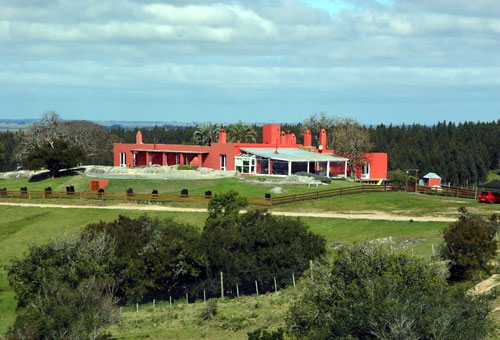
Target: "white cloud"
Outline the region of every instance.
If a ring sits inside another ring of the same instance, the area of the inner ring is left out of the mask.
[[[277,91],[295,96],[297,92],[322,94],[325,102],[329,102],[329,93],[353,95],[358,88],[366,96],[381,97],[420,98],[411,92],[434,94],[459,92],[464,88],[489,94],[500,88],[500,46],[498,42],[500,31],[500,10],[496,0],[456,1],[452,6],[445,0],[404,0],[384,1],[360,0],[344,1],[340,10],[328,9],[328,1],[317,1],[312,8],[307,0],[204,1],[128,1],[118,2],[107,0],[16,1],[0,0],[0,44],[0,82],[5,89],[10,85],[29,89],[38,86],[65,88],[78,87],[134,91],[138,93],[161,90],[184,92],[189,97],[189,91],[220,89],[230,97],[233,89],[244,97],[245,90],[257,97],[257,91]]]

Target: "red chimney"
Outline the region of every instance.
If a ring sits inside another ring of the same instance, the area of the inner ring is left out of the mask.
[[[321,145],[324,151],[326,149],[327,137],[325,128],[320,130],[319,139],[319,143],[318,148],[320,144]]]
[[[142,134],[139,130],[136,135],[136,144],[143,144]]]
[[[219,134],[218,143],[226,143],[226,136],[227,138],[224,128],[222,128],[219,130]]]
[[[311,133],[309,129],[307,129],[304,134],[304,146],[308,147],[312,146],[312,137]]]

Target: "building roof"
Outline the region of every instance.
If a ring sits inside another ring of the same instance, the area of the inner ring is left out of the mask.
[[[435,173],[431,172],[430,172],[424,176],[423,177],[423,178],[432,179],[441,179],[441,177]]]
[[[343,162],[348,161],[348,158],[341,157],[333,154],[323,154],[311,152],[295,148],[240,148],[241,151],[259,156],[266,158],[271,159],[296,162],[303,161],[301,162],[312,161],[324,161]]]

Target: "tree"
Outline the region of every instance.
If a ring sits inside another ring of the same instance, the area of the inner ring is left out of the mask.
[[[251,126],[245,125],[240,121],[235,124],[230,124],[227,128],[228,141],[233,142],[239,143],[244,142],[256,142],[256,133],[255,129]]]
[[[208,123],[203,125],[197,125],[193,134],[193,142],[198,145],[204,145],[209,146],[213,143],[217,142],[220,128],[215,124]]]
[[[318,114],[316,113],[311,115],[311,116],[304,120],[303,125],[304,130],[309,129],[316,145],[319,145],[319,137],[321,129],[325,129],[329,135],[334,127],[335,122],[334,118],[329,117],[323,112],[322,112]],[[327,145],[322,147],[332,148],[331,146],[327,140]]]
[[[60,116],[54,111],[48,111],[43,114],[42,117],[37,124],[32,124],[24,134],[16,153],[16,157],[19,162],[23,162],[25,159],[29,159],[29,155],[36,149],[44,147],[48,144],[51,144],[53,140],[60,139],[62,137],[58,127],[60,120]]]
[[[17,168],[19,164],[16,159],[15,154],[15,150],[19,143],[23,134],[22,130],[13,132],[10,131],[0,132],[0,143],[3,147],[2,152],[4,157],[0,157],[0,171],[11,171]]]
[[[335,119],[333,127],[328,132],[328,137],[330,141],[331,148],[337,153],[349,159],[348,164],[350,168],[350,173],[354,176],[358,170],[366,160],[365,157],[366,153],[370,152],[373,147],[368,130],[363,127],[360,123],[353,119],[349,118],[340,118]]]
[[[444,243],[441,247],[440,252],[440,256],[445,260],[449,261],[451,281],[460,281],[473,279],[475,275],[490,275],[492,268],[491,261],[496,254],[497,246],[497,241],[495,237],[497,230],[497,226],[496,217],[486,221],[480,216],[471,214],[464,208],[458,209],[462,214],[457,221],[449,225],[443,232]]]
[[[65,140],[71,145],[80,147],[83,151],[87,160],[94,164],[113,165],[113,144],[118,141],[118,138],[110,133],[100,125],[95,123],[83,120],[73,120],[71,121],[63,122],[59,124],[59,129],[62,136],[61,139]]]
[[[53,144],[56,139],[64,142],[72,148],[79,148],[85,156],[84,158],[97,163],[112,164],[113,143],[119,140],[107,131],[100,125],[86,121],[69,121],[63,122],[58,114],[53,111],[48,111],[43,114],[41,119],[36,124],[32,124],[25,132],[17,148],[16,159],[19,163],[29,162],[33,154],[41,149]]]
[[[304,279],[301,284],[299,297],[289,310],[287,320],[288,329],[291,335],[299,339],[460,339],[485,339],[493,329],[492,321],[488,317],[494,295],[471,297],[463,287],[447,285],[445,268],[437,263],[430,263],[412,256],[393,253],[387,246],[363,243],[340,248],[331,261],[326,261],[314,268],[312,279]]]
[[[209,204],[209,214],[202,235],[202,246],[206,254],[209,265],[208,272],[209,279],[204,283],[206,289],[217,293],[220,272],[224,272],[224,282],[227,287],[234,287],[237,283],[241,292],[255,292],[255,280],[258,281],[260,293],[273,290],[273,278],[279,278],[280,285],[284,286],[292,281],[292,272],[299,277],[312,260],[325,253],[325,239],[309,231],[307,226],[300,220],[291,218],[271,215],[264,210],[253,210],[240,214],[240,209],[247,205],[246,199],[242,198],[235,192],[231,191],[214,197]]]
[[[34,148],[28,155],[29,162],[28,165],[28,169],[37,170],[44,168],[48,169],[52,178],[57,177],[59,170],[74,167],[85,160],[85,156],[83,151],[79,146],[71,145],[67,142],[59,139],[55,139]]]
[[[178,223],[170,219],[161,220],[144,216],[134,219],[120,215],[116,220],[109,222],[101,222],[87,225],[86,231],[93,233],[104,233],[115,239],[115,252],[116,256],[110,264],[110,272],[117,284],[117,290],[116,295],[122,303],[133,303],[140,302],[147,297],[166,298],[170,296],[177,297],[185,294],[187,287],[193,287],[204,275],[206,264],[205,257],[200,246],[200,233],[196,228]]]
[[[319,144],[319,133],[321,129],[325,129],[327,133],[327,146],[322,146],[334,150],[334,152],[349,159],[348,163],[351,175],[355,175],[358,168],[366,161],[365,156],[374,146],[370,141],[370,132],[357,121],[351,118],[335,118],[329,117],[324,113],[312,115],[303,122],[304,128],[310,129],[312,136],[316,139],[316,143]]]
[[[98,234],[82,234],[54,240],[43,246],[31,245],[23,259],[14,258],[8,268],[8,279],[16,294],[17,301],[16,320],[7,335],[7,339],[96,339],[103,335],[103,328],[118,320],[114,300],[115,283],[107,271],[109,262],[114,258],[112,240],[103,233]]]

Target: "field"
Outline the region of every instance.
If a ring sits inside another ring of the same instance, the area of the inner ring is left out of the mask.
[[[383,239],[398,248],[418,256],[429,257],[437,250],[441,241],[441,231],[449,222],[431,221],[437,216],[454,218],[458,216],[457,208],[464,205],[470,211],[488,216],[499,210],[497,205],[479,204],[473,200],[404,193],[370,193],[297,203],[281,206],[272,210],[314,213],[334,212],[345,214],[350,213],[352,218],[300,217],[310,226],[311,230],[325,236],[328,245],[378,239]],[[157,302],[154,309],[151,303],[139,307],[138,313],[133,305],[123,309],[121,324],[110,329],[118,339],[150,338],[155,339],[201,338],[212,339],[246,339],[246,333],[260,327],[276,328],[283,319],[283,314],[293,297],[294,289],[289,288],[275,294],[242,297],[238,299],[218,300],[218,313],[212,320],[203,321],[202,316],[207,305],[202,302],[187,305],[182,301],[177,301],[171,306],[166,302]],[[0,335],[5,332],[14,319],[15,300],[8,284],[4,267],[9,264],[9,259],[15,256],[22,256],[30,243],[42,243],[53,237],[78,231],[90,222],[114,220],[119,215],[138,216],[146,212],[132,209],[138,204],[129,204],[119,208],[101,209],[102,202],[82,202],[77,199],[51,199],[49,203],[59,203],[67,205],[86,205],[85,209],[75,207],[59,208],[11,206],[1,205],[0,238]],[[163,192],[179,192],[183,188],[189,186],[190,193],[211,190],[215,193],[236,190],[246,197],[262,195],[271,188],[249,184],[247,180],[230,179],[198,181],[111,180],[106,191],[123,192],[131,186],[135,192],[149,192],[153,187]],[[77,191],[88,189],[88,177],[75,176],[30,183],[20,179],[0,181],[0,187],[11,189],[27,186],[32,190],[41,190],[47,186],[63,191],[66,185],[74,185]],[[163,217],[169,216],[202,228],[207,213],[155,211],[147,211],[147,215]],[[359,212],[382,212],[406,217],[401,221],[358,219],[353,217]],[[299,187],[287,187],[288,193],[321,190],[315,188]],[[428,217],[429,222],[415,222],[411,217]],[[341,181],[328,187],[353,184]],[[48,203],[44,200],[30,200],[30,203]],[[15,202],[27,202],[27,199],[16,199]]]

